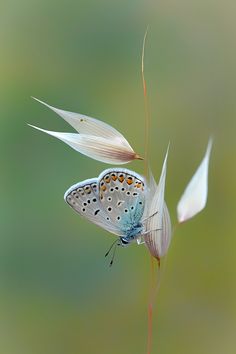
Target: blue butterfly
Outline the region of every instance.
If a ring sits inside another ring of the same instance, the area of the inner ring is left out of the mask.
[[[64,196],[65,201],[78,213],[93,223],[114,234],[120,237],[114,242],[120,246],[126,246],[148,233],[145,228],[145,221],[148,218],[144,218],[145,200],[147,192],[144,180],[140,175],[130,170],[122,168],[114,168],[103,171],[98,178],[88,179],[74,185],[67,190]]]

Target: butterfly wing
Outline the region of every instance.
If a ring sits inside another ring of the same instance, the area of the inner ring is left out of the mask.
[[[69,188],[65,194],[64,199],[76,212],[90,221],[106,230],[119,236],[126,236],[128,230],[130,229],[138,223],[143,215],[145,203],[145,194],[144,181],[142,177],[134,172],[126,169],[118,169],[108,169],[102,172],[98,178],[90,179],[78,183]]]
[[[132,228],[139,223],[144,212],[145,200],[145,184],[143,178],[139,175],[131,170],[118,168],[108,169],[102,172],[98,178],[100,200],[103,207],[103,210],[107,212],[113,225],[117,226],[122,234],[126,234]]]
[[[120,229],[112,222],[108,214],[101,203],[100,199],[98,179],[97,178],[93,178],[78,183],[70,187],[66,192],[64,196],[65,201],[78,213],[93,223],[114,234],[123,236],[120,233]]]

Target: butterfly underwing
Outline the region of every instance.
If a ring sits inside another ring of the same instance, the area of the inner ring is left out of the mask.
[[[119,168],[114,168],[103,171],[97,178],[88,179],[74,185],[67,190],[64,197],[65,201],[78,213],[93,223],[118,236],[121,245],[125,245],[138,238],[144,231],[144,226],[142,221],[144,212],[146,191],[144,179],[137,173],[127,169]]]

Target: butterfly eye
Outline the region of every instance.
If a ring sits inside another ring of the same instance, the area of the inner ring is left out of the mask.
[[[128,245],[129,243],[129,241],[124,237],[120,237],[121,244],[124,246]]]

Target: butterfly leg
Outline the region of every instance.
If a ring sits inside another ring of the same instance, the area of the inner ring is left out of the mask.
[[[111,245],[107,252],[106,251],[105,257],[107,257],[110,253],[113,248],[113,250],[111,260],[109,264],[110,268],[112,266],[114,259],[116,251],[117,246],[120,246],[121,245],[120,240],[118,240],[116,239]]]
[[[137,239],[137,244],[140,245],[145,243],[145,241],[143,237],[144,236],[150,233],[151,232],[162,230],[161,228],[159,229],[150,230],[146,231],[140,235]]]
[[[142,235],[138,237],[137,240],[137,244],[140,245],[144,244],[145,242],[142,236]]]
[[[143,219],[142,222],[145,222],[157,214],[158,214],[158,211],[156,211],[156,212],[149,216]]]
[[[155,229],[146,231],[145,232],[140,235],[143,236],[144,236],[150,233],[151,232],[163,230],[160,228],[159,229]]]

